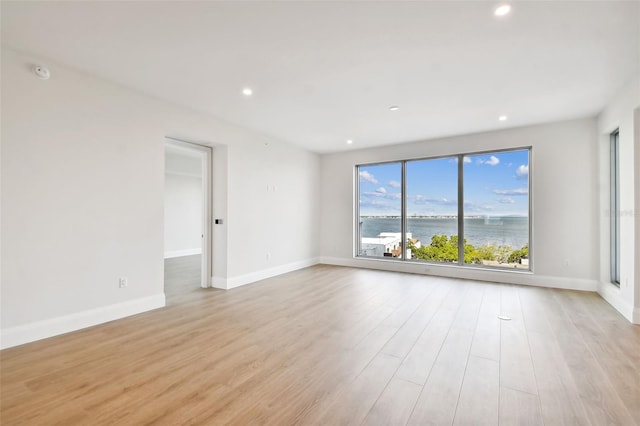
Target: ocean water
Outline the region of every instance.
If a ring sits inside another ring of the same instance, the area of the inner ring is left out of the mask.
[[[515,249],[519,248],[528,243],[529,235],[529,228],[528,217],[496,217],[494,218],[464,218],[464,231],[467,242],[477,247],[490,244],[510,246]],[[411,218],[407,218],[407,232],[412,233],[412,237],[418,239],[425,245],[430,244],[432,236],[444,234],[448,236],[457,235],[457,220],[446,218]],[[401,232],[401,222],[399,218],[362,217],[361,237],[375,237],[383,232]]]

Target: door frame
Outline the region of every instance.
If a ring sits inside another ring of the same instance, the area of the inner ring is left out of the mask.
[[[168,136],[165,136],[165,145],[191,155],[195,153],[199,155],[201,159],[202,202],[202,234],[201,243],[202,247],[201,262],[201,276],[200,285],[203,289],[211,287],[211,277],[213,276],[212,265],[212,174],[213,151],[212,147]]]

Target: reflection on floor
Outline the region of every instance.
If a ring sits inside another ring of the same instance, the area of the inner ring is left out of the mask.
[[[201,255],[185,256],[165,259],[164,264],[164,272],[165,276],[164,280],[165,294],[168,298],[193,291],[200,288]]]

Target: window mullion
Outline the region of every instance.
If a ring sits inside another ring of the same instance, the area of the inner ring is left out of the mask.
[[[458,264],[462,266],[464,263],[464,193],[463,182],[464,160],[464,155],[457,155],[458,163]]]
[[[406,194],[406,161],[402,161],[401,166],[401,242],[402,240],[401,246],[402,250],[401,257],[402,260],[407,260],[406,256],[408,244],[407,233],[406,235],[407,230],[406,209],[407,205]]]

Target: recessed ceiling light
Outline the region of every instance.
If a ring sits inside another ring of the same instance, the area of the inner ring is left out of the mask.
[[[498,117],[499,121],[506,121],[508,117],[506,115],[502,115]]]
[[[510,13],[511,9],[511,6],[508,4],[504,4],[499,6],[494,10],[494,15],[497,16],[504,16]]]
[[[399,110],[399,107],[394,105],[394,106],[389,107],[390,112],[391,111],[395,111]]]
[[[352,144],[353,142],[354,141],[350,139],[345,142],[348,144]]]
[[[247,87],[246,87],[242,89],[242,94],[247,97],[252,95],[253,94],[253,90],[251,88]]]

